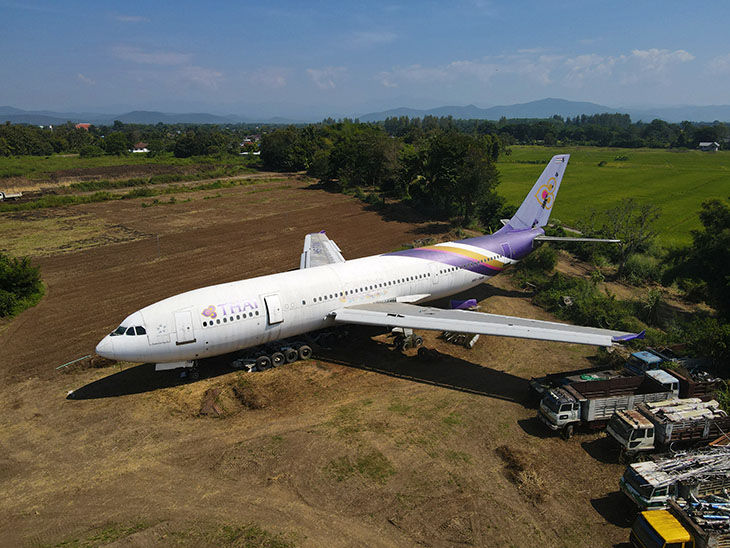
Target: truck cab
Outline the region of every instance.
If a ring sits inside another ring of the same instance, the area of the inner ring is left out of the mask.
[[[625,368],[637,375],[644,374],[647,370],[657,369],[663,362],[667,361],[664,357],[652,351],[647,350],[636,352],[631,354],[625,365]]]
[[[695,548],[695,544],[691,535],[671,513],[665,510],[658,510],[654,511],[645,511],[640,513],[634,522],[630,535],[630,544],[636,548]]]
[[[538,415],[541,421],[549,428],[554,431],[561,430],[563,437],[568,438],[572,437],[575,425],[581,422],[581,413],[580,402],[572,395],[562,388],[548,390],[541,399]]]
[[[644,462],[628,465],[619,482],[619,489],[641,510],[652,510],[666,508],[670,497],[675,495],[675,486],[669,475],[662,471],[656,470],[653,462]]]
[[[623,456],[630,457],[640,452],[655,450],[655,429],[654,424],[645,417],[642,413],[637,410],[619,410],[611,418],[606,428],[607,433],[618,443]]]

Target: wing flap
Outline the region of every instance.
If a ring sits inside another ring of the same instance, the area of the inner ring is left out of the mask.
[[[629,340],[640,335],[604,329],[576,326],[559,323],[461,310],[446,310],[429,307],[423,307],[401,303],[389,302],[358,305],[339,309],[334,312],[336,322],[381,326],[400,327],[431,330],[444,330],[480,334],[543,340],[601,346],[612,346],[614,342]]]
[[[303,251],[300,258],[300,269],[308,268],[330,264],[345,262],[340,249],[335,242],[329,239],[323,231],[316,233],[312,233],[305,236]]]

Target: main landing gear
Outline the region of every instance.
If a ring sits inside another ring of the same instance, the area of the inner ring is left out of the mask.
[[[263,371],[286,364],[292,363],[299,360],[305,360],[311,357],[313,352],[311,346],[301,341],[288,343],[280,342],[273,343],[263,348],[254,349],[245,356],[237,359],[231,362],[231,366],[236,369],[242,369],[250,372],[259,371]]]
[[[393,338],[393,343],[399,350],[404,351],[410,350],[412,348],[418,348],[422,346],[424,342],[422,337],[414,334],[412,329],[408,328],[394,328],[390,331]]]

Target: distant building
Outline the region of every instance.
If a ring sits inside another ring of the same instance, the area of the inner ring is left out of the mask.
[[[91,125],[90,123],[79,123],[75,125],[76,130],[77,129],[83,129],[87,131],[89,131],[89,129]]]
[[[720,147],[719,143],[715,142],[700,142],[699,145],[699,149],[702,151],[716,152],[718,151]]]
[[[145,153],[149,152],[148,145],[147,143],[140,142],[133,145],[132,153]]]

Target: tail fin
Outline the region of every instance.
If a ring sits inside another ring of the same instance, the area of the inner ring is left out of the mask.
[[[508,225],[513,229],[520,230],[546,226],[559,189],[570,155],[562,154],[553,157],[513,217],[509,220]]]

